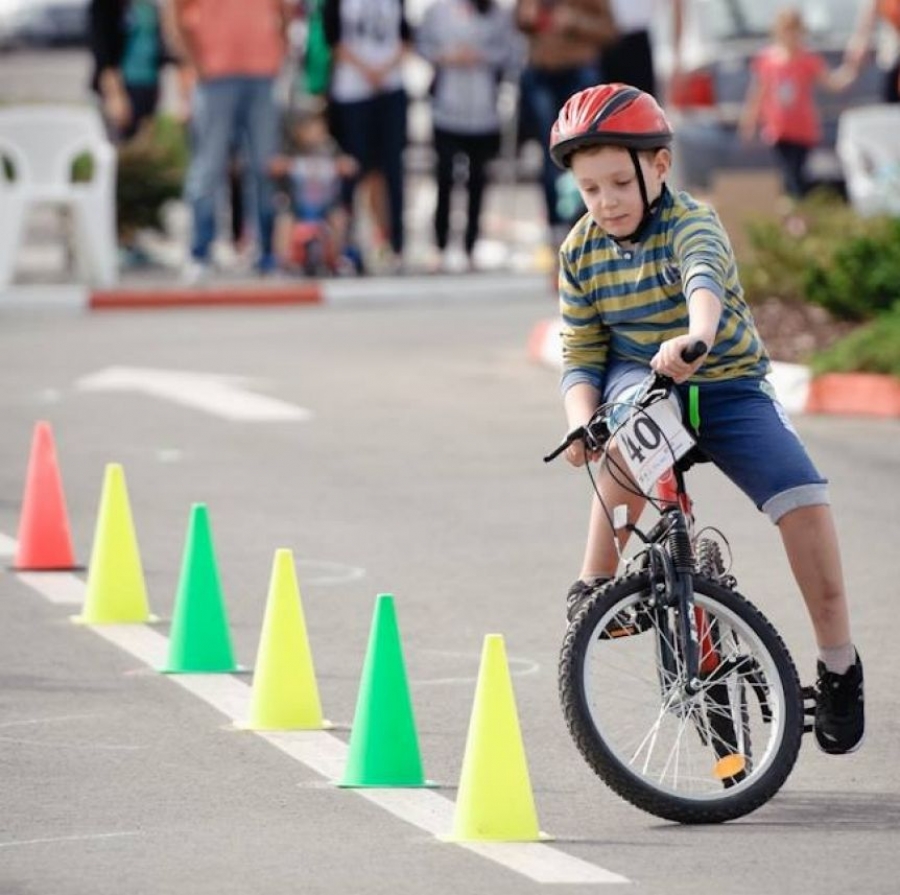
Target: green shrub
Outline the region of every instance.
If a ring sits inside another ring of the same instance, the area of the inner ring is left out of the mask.
[[[805,284],[807,298],[829,310],[836,317],[848,320],[866,320],[891,307],[900,297],[900,220],[883,220],[873,224],[871,232],[850,239],[836,249],[829,261],[812,265],[806,275]]]
[[[187,142],[183,127],[171,118],[160,116],[134,138],[119,148],[117,180],[117,213],[120,232],[129,232],[139,228],[160,226],[160,210],[165,202],[181,196],[189,155]]]
[[[896,302],[891,309],[881,314],[869,323],[859,328],[813,358],[811,367],[814,373],[837,372],[864,372],[888,374],[900,377],[900,302]]]
[[[749,223],[746,227],[750,245],[748,256],[740,265],[741,278],[747,299],[752,305],[774,296],[787,300],[808,301],[808,278],[810,269],[821,265],[827,267],[835,253],[850,238],[864,235],[872,229],[883,226],[883,221],[861,218],[845,203],[830,193],[816,193],[805,200],[791,217],[790,223],[778,217],[763,218]]]

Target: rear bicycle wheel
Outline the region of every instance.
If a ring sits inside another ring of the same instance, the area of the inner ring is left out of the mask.
[[[796,668],[780,636],[762,614],[739,593],[701,576],[694,577],[694,601],[707,623],[707,639],[701,650],[701,684],[697,693],[688,691],[678,634],[682,624],[677,608],[653,604],[650,575],[643,571],[609,583],[584,605],[568,629],[560,654],[559,683],[562,706],[571,735],[584,758],[605,783],[626,800],[651,814],[680,823],[715,823],[741,817],[767,802],[782,786],[797,759],[802,733],[802,699]],[[607,632],[623,614],[634,619],[633,635],[610,637]],[[703,663],[713,649],[717,655],[716,663]],[[723,735],[726,714],[732,735]]]

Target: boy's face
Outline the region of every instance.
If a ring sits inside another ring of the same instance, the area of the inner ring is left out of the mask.
[[[630,153],[625,148],[608,146],[596,149],[577,151],[572,158],[571,169],[583,201],[594,222],[613,237],[623,238],[634,232],[640,224],[645,213],[639,184]],[[661,150],[652,155],[644,152],[637,154],[643,172],[648,198],[651,203],[659,196],[670,165],[669,151]]]

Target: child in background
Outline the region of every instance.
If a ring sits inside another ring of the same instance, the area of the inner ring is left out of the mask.
[[[741,136],[746,140],[752,140],[759,130],[762,139],[774,148],[782,173],[785,193],[793,199],[800,199],[809,191],[809,184],[805,171],[808,154],[821,140],[821,126],[815,94],[818,85],[835,93],[846,89],[855,77],[852,67],[845,64],[832,72],[822,56],[808,49],[805,44],[805,28],[801,14],[796,9],[784,9],[777,15],[773,31],[773,42],[760,53],[753,64],[753,75],[740,121]]]
[[[341,201],[341,191],[346,180],[356,175],[358,167],[353,157],[340,153],[329,132],[325,114],[325,101],[319,97],[307,96],[302,105],[290,112],[288,124],[288,139],[295,153],[276,157],[272,160],[270,169],[273,176],[285,182],[290,202],[291,226],[279,238],[279,253],[284,268],[311,275],[359,272],[359,257],[348,244],[349,216]]]

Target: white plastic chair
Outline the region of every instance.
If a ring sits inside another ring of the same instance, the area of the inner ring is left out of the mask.
[[[836,148],[843,170],[848,196],[855,210],[863,216],[882,214],[900,216],[900,106],[880,104],[852,108],[843,112],[839,118]]]
[[[116,151],[106,136],[102,120],[97,110],[88,106],[23,105],[0,108],[0,221],[0,289],[8,285],[14,277],[16,257],[29,207],[36,204],[54,204],[71,209],[74,226],[74,246],[79,275],[89,282],[106,286],[115,282],[117,273],[117,248],[115,198],[116,180]],[[92,178],[89,182],[72,182],[73,161],[84,152],[90,155],[93,163]]]

